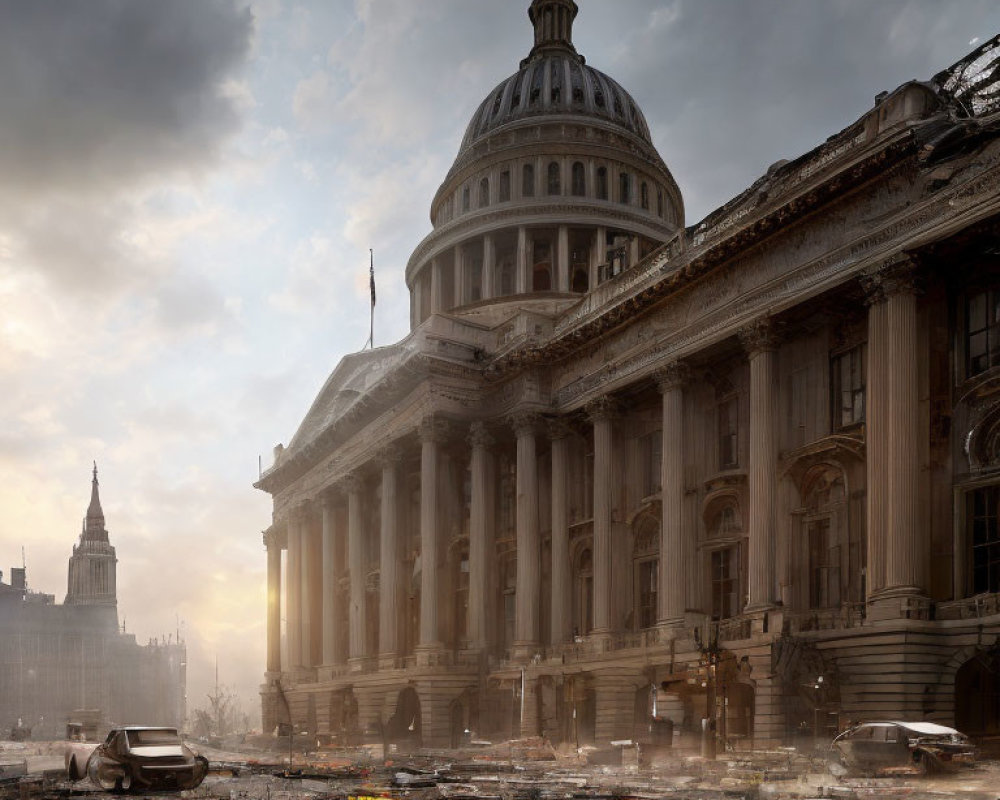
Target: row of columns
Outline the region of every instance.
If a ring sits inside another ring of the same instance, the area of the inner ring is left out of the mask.
[[[870,275],[867,392],[867,591],[870,599],[882,593],[921,593],[927,564],[918,511],[919,482],[916,305],[912,272],[895,267]],[[776,504],[778,473],[777,405],[779,385],[776,326],[767,320],[748,325],[739,334],[749,362],[750,394],[748,613],[757,613],[774,606],[779,599],[776,575]],[[687,587],[683,515],[684,477],[684,389],[689,373],[683,363],[673,363],[655,375],[662,397],[662,512],[659,567],[658,622],[665,627],[684,624]],[[536,438],[542,432],[540,415],[528,412],[511,418],[516,440],[516,516],[517,556],[514,655],[533,655],[540,643],[541,564]],[[472,648],[483,649],[488,641],[487,603],[494,577],[491,565],[495,473],[491,449],[493,440],[483,423],[473,423],[468,439],[471,455],[469,638]],[[615,481],[612,458],[615,405],[606,397],[587,406],[594,433],[593,534],[594,634],[611,633],[614,617],[612,510]],[[437,556],[439,552],[438,453],[449,429],[442,421],[430,417],[420,425],[421,465],[420,537],[422,558],[419,650],[440,649]],[[550,424],[552,481],[551,523],[552,543],[551,625],[553,645],[571,640],[571,579],[566,501],[568,425],[558,420]],[[382,457],[382,505],[379,655],[390,659],[399,653],[397,585],[400,556],[397,451]],[[300,578],[287,594],[289,651],[293,662],[311,651],[310,580],[303,563],[306,529],[295,514],[288,523],[288,571]],[[350,659],[366,658],[364,633],[365,603],[360,480],[344,483],[348,499],[348,552],[350,579]],[[323,506],[323,662],[336,663],[335,553],[333,511],[328,499]],[[268,671],[279,670],[280,541],[274,535],[268,540]]]
[[[454,246],[450,252],[452,267],[451,276],[446,275],[446,262],[443,256],[434,257],[430,263],[430,313],[446,312],[445,289],[449,279],[452,283],[454,306],[460,306],[469,302],[468,277],[465,260],[465,248],[468,242]],[[532,242],[530,229],[525,226],[518,226],[516,233],[514,293],[518,294],[531,293],[533,284]],[[553,244],[552,287],[554,291],[566,293],[570,291],[570,226],[561,225],[556,228],[556,240]],[[484,234],[481,239],[483,255],[480,278],[480,301],[501,297],[501,289],[496,278],[497,248],[495,234]],[[597,287],[599,279],[598,269],[607,257],[606,248],[607,229],[600,225],[593,232],[588,263],[588,291]],[[639,237],[635,235],[631,237],[630,263],[637,263],[639,256]],[[414,295],[419,304],[420,293],[415,286]],[[418,308],[417,313],[418,320],[423,317]]]

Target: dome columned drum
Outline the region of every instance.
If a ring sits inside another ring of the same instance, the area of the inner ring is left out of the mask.
[[[683,228],[683,203],[675,181],[653,145],[646,120],[632,97],[613,79],[586,64],[572,44],[572,24],[578,10],[573,0],[535,0],[528,11],[535,30],[535,44],[516,72],[492,90],[473,114],[455,161],[430,207],[433,230],[413,252],[405,274],[411,294],[411,326],[416,327],[434,313],[456,313],[490,317],[490,308],[539,303],[565,305],[636,263]]]

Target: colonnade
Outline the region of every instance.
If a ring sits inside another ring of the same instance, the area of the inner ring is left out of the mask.
[[[571,231],[588,232],[587,291],[594,289],[600,281],[599,268],[607,258],[606,245],[608,230],[605,226],[571,226],[564,224],[549,228],[533,228],[522,225],[508,231],[484,234],[450,247],[431,259],[414,282],[414,313],[418,322],[429,314],[438,313],[473,302],[470,283],[478,278],[479,300],[489,300],[509,294],[525,294],[533,291],[534,245],[537,230],[546,230],[546,239],[551,239],[550,231],[555,231],[554,241],[548,241],[551,251],[551,290],[562,293],[571,292],[570,256],[571,252]],[[506,236],[514,240],[513,291],[504,291],[498,272],[498,241]],[[636,264],[640,257],[640,235],[630,234],[628,263]],[[430,273],[429,309],[421,307],[422,297],[419,289],[421,278]],[[478,276],[471,275],[469,250],[482,253]],[[446,300],[450,294],[451,304]]]
[[[513,659],[526,659],[548,646],[559,646],[572,640],[571,572],[567,515],[568,427],[564,419],[547,420],[535,411],[524,411],[491,428],[479,420],[463,431],[457,424],[428,416],[416,430],[420,448],[420,575],[419,638],[414,649],[418,663],[442,649],[438,561],[444,544],[439,496],[441,448],[464,434],[470,468],[467,647],[482,652],[492,644],[489,599],[497,590],[495,531],[496,486],[495,437],[502,431],[513,438],[516,462],[516,579]],[[379,551],[379,601],[377,653],[370,652],[366,633],[364,531],[362,517],[363,482],[355,475],[347,476],[335,489],[347,501],[346,531],[339,530],[331,494],[322,496],[322,620],[310,619],[313,573],[306,562],[308,533],[297,508],[265,535],[268,552],[267,670],[271,673],[302,667],[358,666],[376,657],[380,668],[393,668],[402,654],[399,586],[403,557],[399,473],[403,450],[395,447],[378,455],[382,491]],[[894,268],[866,281],[869,300],[867,395],[867,595],[870,602],[882,595],[918,595],[926,589],[926,548],[917,506],[919,487],[916,298],[911,272]],[[767,319],[745,326],[739,334],[749,367],[748,563],[745,612],[758,618],[780,603],[776,570],[778,451],[776,415],[779,406],[778,327]],[[685,553],[694,545],[682,513],[685,483],[684,397],[692,370],[676,361],[653,374],[662,398],[661,522],[657,604],[658,626],[669,630],[683,626],[690,601]],[[587,633],[597,636],[615,633],[614,537],[612,521],[616,403],[608,396],[591,402],[585,409],[593,430],[593,629]],[[551,568],[549,593],[549,642],[541,642],[542,564],[539,522],[538,438],[547,434],[551,443]],[[280,663],[281,547],[287,548],[286,625],[290,665]],[[349,609],[338,608],[337,554],[346,552],[349,580]],[[348,653],[339,649],[346,618]],[[317,649],[312,638],[319,632],[322,644]]]

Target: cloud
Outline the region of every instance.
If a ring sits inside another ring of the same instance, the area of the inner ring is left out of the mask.
[[[54,189],[93,192],[171,171],[209,164],[217,157],[220,143],[239,128],[240,118],[231,80],[247,54],[252,28],[252,15],[230,3],[201,0],[183,0],[167,3],[132,3],[115,0],[92,0],[86,3],[64,3],[57,0],[1,0],[0,13],[0,94],[4,99],[4,112],[0,117],[0,168],[6,186],[16,185],[19,192],[42,192]]]

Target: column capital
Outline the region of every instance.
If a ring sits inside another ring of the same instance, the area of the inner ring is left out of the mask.
[[[739,329],[738,334],[741,343],[750,358],[762,352],[768,352],[776,350],[780,340],[781,326],[770,317],[763,317],[751,322]]]
[[[269,550],[273,548],[282,549],[287,545],[287,536],[285,531],[273,526],[261,532],[264,546]]]
[[[379,449],[376,456],[375,460],[379,467],[383,470],[397,466],[403,460],[403,450],[399,445],[393,442]]]
[[[338,482],[338,488],[345,494],[356,494],[362,492],[364,487],[364,481],[361,475],[357,472],[351,472],[341,478]]]
[[[335,484],[326,488],[319,493],[319,502],[322,509],[327,510],[335,506],[341,492],[338,486]]]
[[[441,444],[445,441],[450,431],[450,427],[447,421],[431,415],[421,419],[418,428],[418,436],[421,443],[429,442]]]
[[[537,434],[541,426],[542,420],[542,416],[538,411],[522,410],[511,413],[508,417],[508,421],[510,425],[514,430],[517,437]]]
[[[914,257],[905,253],[897,253],[863,272],[858,278],[865,293],[866,305],[870,306],[885,301],[890,295],[916,293],[919,289],[918,263]]]
[[[584,409],[590,420],[595,423],[604,420],[612,420],[617,417],[621,409],[620,404],[614,398],[609,395],[603,395],[592,400],[585,405]]]
[[[555,417],[547,421],[547,426],[549,438],[554,441],[567,438],[573,434],[573,427],[570,421],[565,417]]]
[[[484,422],[478,421],[471,424],[469,433],[467,439],[468,444],[473,448],[488,449],[495,441]]]
[[[673,361],[654,371],[653,377],[661,394],[676,389],[682,388],[691,381],[692,373],[690,368],[684,361]]]

